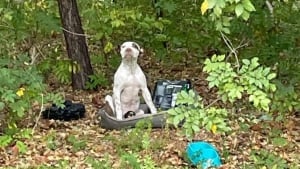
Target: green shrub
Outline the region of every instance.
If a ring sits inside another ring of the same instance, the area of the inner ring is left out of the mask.
[[[275,92],[276,88],[275,84],[271,83],[271,80],[275,78],[276,74],[271,72],[270,68],[262,66],[258,63],[258,58],[255,57],[250,60],[246,59],[242,59],[242,65],[235,70],[230,63],[225,61],[225,55],[215,55],[210,59],[206,59],[204,63],[205,65],[203,69],[208,75],[207,80],[209,83],[209,88],[217,87],[218,91],[218,95],[221,97],[223,102],[229,101],[232,103],[238,100],[241,100],[247,97],[249,102],[253,103],[254,107],[260,110],[263,110],[267,112],[270,110],[269,105],[271,101],[270,97],[270,93]]]
[[[288,84],[284,85],[283,83],[278,80],[276,82],[277,89],[276,91],[272,96],[271,112],[276,113],[278,113],[277,120],[284,120],[286,115],[290,112],[299,111],[300,109],[300,98],[295,88],[292,84]]]
[[[0,69],[0,78],[2,79],[0,83],[0,93],[1,97],[0,106],[0,110],[6,121],[6,123],[2,126],[5,130],[6,135],[0,136],[0,140],[6,140],[5,142],[1,142],[1,147],[6,146],[11,142],[16,139],[20,139],[22,135],[27,139],[30,134],[27,132],[24,133],[25,130],[20,130],[18,127],[18,122],[29,115],[28,113],[30,110],[33,103],[37,103],[42,106],[44,104],[50,102],[62,105],[62,98],[59,94],[47,93],[46,86],[43,82],[43,78],[39,72],[34,66],[24,65],[23,60],[25,56],[21,56],[16,59],[7,59],[4,57],[0,57],[1,68]],[[21,143],[16,146],[21,146]],[[6,125],[8,127],[3,127]]]
[[[270,94],[276,90],[276,85],[270,82],[270,81],[275,78],[276,74],[271,72],[271,68],[265,68],[258,63],[258,58],[254,58],[250,60],[246,59],[242,59],[242,65],[235,70],[230,63],[225,61],[225,55],[213,55],[211,59],[207,59],[205,60],[203,69],[208,75],[206,79],[210,88],[216,87],[218,90],[217,94],[221,100],[225,103],[229,102],[232,103],[239,101],[246,103],[248,103],[242,100],[247,96],[248,102],[253,103],[255,108],[269,112],[269,105],[271,101]],[[191,137],[197,132],[199,132],[201,127],[205,127],[207,131],[218,132],[225,132],[230,130],[230,129],[225,122],[229,112],[224,108],[220,108],[210,105],[205,107],[200,96],[196,95],[192,90],[188,92],[183,91],[179,93],[176,102],[177,107],[168,110],[169,117],[168,122],[176,126],[178,126],[181,122],[186,136]]]
[[[100,73],[99,74],[91,75],[89,77],[90,81],[89,79],[89,82],[87,82],[86,87],[88,89],[94,89],[99,86],[108,86],[109,82],[107,78],[106,78],[104,74]]]
[[[227,110],[214,107],[205,107],[200,96],[196,95],[194,91],[190,90],[189,92],[183,91],[177,94],[176,107],[168,110],[168,117],[167,122],[176,126],[180,125],[182,122],[183,131],[185,135],[190,139],[195,133],[199,132],[201,127],[204,127],[205,129],[214,133],[219,133],[225,132],[230,130],[230,129],[225,122],[228,114]]]

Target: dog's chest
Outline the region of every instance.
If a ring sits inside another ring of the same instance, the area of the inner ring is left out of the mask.
[[[138,80],[139,78],[134,75],[128,75],[125,81],[123,81],[122,89],[121,94],[121,100],[123,104],[137,104],[139,101],[139,94],[142,85],[140,80]]]
[[[132,88],[135,89],[140,90],[140,89],[142,85],[142,83],[141,78],[134,74],[128,74],[126,77],[128,78],[124,79],[123,84],[124,89],[128,88]]]
[[[133,68],[129,66],[121,65],[117,71],[115,75],[115,79],[119,85],[120,83],[122,87],[123,88],[132,87],[140,89],[146,82],[145,81],[145,76],[139,66],[137,65]]]

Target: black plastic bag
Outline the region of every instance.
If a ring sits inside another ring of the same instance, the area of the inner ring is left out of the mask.
[[[61,108],[57,106],[54,104],[49,108],[48,108],[44,111],[42,113],[43,118],[47,119],[64,120],[64,121],[77,120],[84,117],[85,115],[85,107],[83,104],[79,103],[72,103],[72,101],[68,100],[67,99],[64,103],[65,107],[63,108]]]

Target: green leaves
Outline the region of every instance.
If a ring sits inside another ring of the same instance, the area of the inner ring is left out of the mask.
[[[258,150],[254,150],[251,152],[250,159],[253,161],[254,165],[255,166],[250,166],[252,169],[252,167],[257,168],[268,168],[275,169],[284,168],[288,168],[288,166],[286,160],[282,158],[274,153],[266,150],[264,149],[260,149]]]
[[[0,147],[5,147],[10,144],[13,139],[10,135],[3,135],[1,136],[0,137]]]
[[[202,15],[207,11],[209,6],[208,1],[209,0],[204,0],[203,3],[202,3],[200,8]]]
[[[236,4],[235,10],[236,16],[239,17],[244,11],[244,6],[242,4],[238,4],[237,6]]]
[[[6,130],[10,130],[7,133],[7,137],[2,137],[4,144],[14,141],[20,152],[26,151],[26,146],[19,140],[29,139],[31,131],[27,130],[20,130],[17,125],[19,120],[23,119],[26,114],[30,111],[33,103],[37,106],[40,104],[44,104],[56,100],[50,100],[51,98],[47,96],[51,94],[46,91],[42,76],[36,68],[35,66],[24,66],[24,61],[21,56],[16,56],[16,59],[11,59],[9,69],[4,66],[0,69],[0,79],[3,79],[0,83],[0,109],[6,113],[7,113],[9,119]],[[56,98],[62,98],[58,93]],[[45,96],[43,99],[43,95]]]
[[[224,18],[232,18],[232,14],[234,13],[235,14],[237,18],[242,17],[242,19],[246,21],[248,20],[250,16],[250,12],[251,12],[255,11],[255,7],[253,5],[250,0],[204,0],[201,5],[201,11],[202,15],[206,13],[208,9],[212,9],[210,14],[210,18],[215,24],[215,26],[216,30],[224,32],[228,34],[230,33],[230,31],[228,27],[230,26],[230,20]]]
[[[27,147],[23,142],[19,141],[18,142],[17,140],[16,145],[20,153],[25,153],[27,151]]]
[[[231,130],[227,126],[225,120],[228,114],[226,109],[220,109],[213,107],[206,109],[201,101],[202,100],[200,96],[196,95],[194,91],[190,90],[189,92],[181,91],[177,96],[176,103],[177,107],[168,110],[168,117],[167,122],[177,127],[179,124],[183,124],[184,133],[189,139],[196,133],[200,131],[202,127],[214,133],[219,133],[225,132]]]
[[[107,42],[104,48],[104,53],[109,53],[113,48],[113,44],[111,42]]]
[[[282,147],[287,145],[288,143],[287,139],[286,139],[282,137],[276,137],[272,139],[272,143],[273,145]]]
[[[256,108],[260,109],[261,108],[267,112],[269,111],[269,103],[272,101],[268,98],[267,94],[266,94],[260,90],[257,90],[253,92],[254,93],[249,96],[249,101],[252,102],[253,102],[253,104]]]
[[[4,102],[0,102],[0,110],[1,112],[4,108],[5,107],[5,103]]]
[[[268,75],[267,78],[269,80],[271,80],[275,78],[276,77],[276,73],[272,73]]]
[[[176,10],[177,6],[173,1],[162,1],[164,2],[162,7],[168,11],[170,13],[172,13]]]
[[[75,135],[71,135],[69,136],[68,136],[67,140],[70,144],[71,142],[72,148],[75,152],[76,152],[84,148],[85,146],[86,148],[86,140],[82,139],[78,139]]]
[[[206,59],[205,64],[203,71],[208,73],[207,79],[209,88],[216,87],[219,89],[218,93],[223,101],[229,101],[232,103],[238,100],[243,99],[243,96],[247,94],[249,97],[249,102],[253,103],[254,107],[261,109],[268,112],[270,110],[269,105],[271,101],[268,94],[276,90],[276,85],[269,82],[276,77],[275,73],[270,72],[271,68],[261,66],[258,61],[257,57],[252,58],[251,60],[247,59],[242,59],[242,65],[240,70],[235,71],[230,64],[224,61],[224,55],[218,56],[214,55],[211,59]]]
[[[247,59],[242,59],[242,63],[248,66],[250,65],[250,61]]]
[[[242,4],[245,9],[250,12],[255,11],[255,8],[250,0],[242,0]]]

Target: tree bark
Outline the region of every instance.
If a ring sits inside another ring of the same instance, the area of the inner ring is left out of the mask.
[[[88,76],[93,74],[93,70],[91,64],[87,46],[85,37],[80,18],[76,0],[58,0],[59,11],[63,28],[64,37],[66,42],[66,47],[68,55],[72,62],[72,85],[73,89],[85,89],[85,85],[88,80]],[[73,69],[77,67],[79,69]]]

